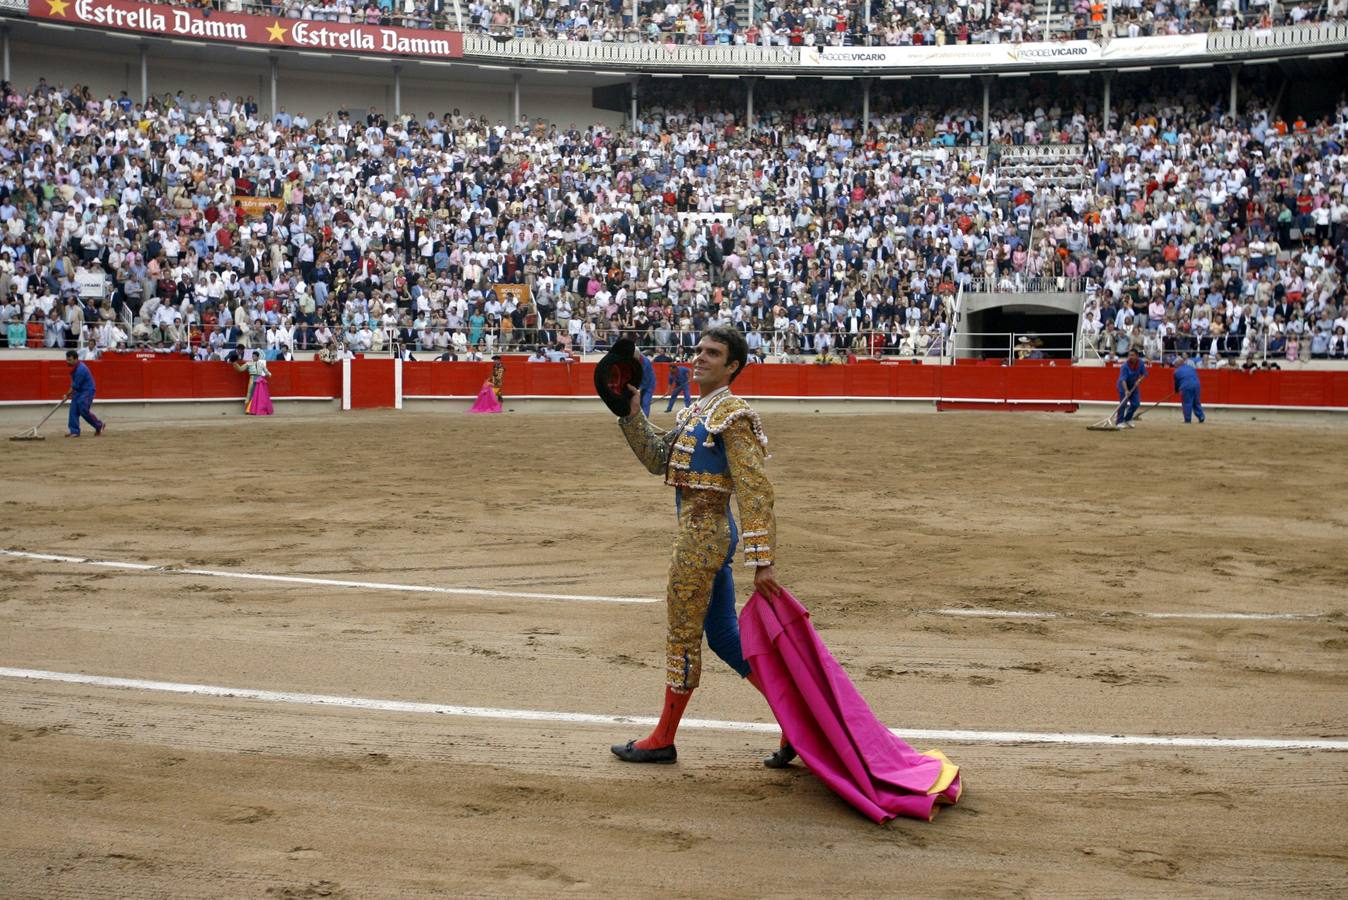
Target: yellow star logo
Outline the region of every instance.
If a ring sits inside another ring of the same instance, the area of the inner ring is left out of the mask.
[[[266,28],[269,35],[269,42],[273,41],[284,42],[286,35],[286,28],[274,20],[273,24]],[[47,1],[52,3],[52,0]]]
[[[63,17],[67,15],[68,0],[47,0],[49,7],[49,14],[55,16],[61,16]]]

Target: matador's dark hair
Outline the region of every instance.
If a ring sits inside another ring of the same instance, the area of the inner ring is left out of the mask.
[[[722,325],[706,329],[703,333],[702,337],[711,339],[727,347],[727,362],[738,362],[739,366],[731,376],[730,381],[732,382],[743,372],[748,360],[748,345],[744,336],[736,327],[729,325]]]

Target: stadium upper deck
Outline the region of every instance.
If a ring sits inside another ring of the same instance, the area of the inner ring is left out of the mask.
[[[1290,57],[1348,50],[1347,0],[1297,5],[1221,0],[1187,3],[1125,1],[1114,6],[1071,0],[1071,10],[1055,11],[1055,0],[991,0],[985,5],[954,2],[827,5],[776,4],[707,6],[621,2],[568,4],[564,17],[548,0],[519,0],[514,6],[386,0],[364,6],[347,1],[267,4],[228,0],[211,3],[144,4],[126,0],[0,0],[0,14],[56,27],[81,26],[175,40],[227,43],[284,55],[286,50],[382,57],[408,64],[430,62],[525,69],[548,66],[554,75],[572,75],[568,66],[615,74],[704,72],[736,76],[840,77],[998,74],[1037,71],[1109,70],[1147,65],[1219,63]],[[611,20],[634,27],[597,25]]]

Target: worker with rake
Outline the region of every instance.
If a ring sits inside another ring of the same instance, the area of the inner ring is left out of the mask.
[[[1120,403],[1115,416],[1115,425],[1116,429],[1133,428],[1133,420],[1141,404],[1140,391],[1142,382],[1147,378],[1148,370],[1137,349],[1131,349],[1128,353],[1127,359],[1120,370],[1117,386]]]
[[[106,427],[104,422],[93,414],[92,407],[96,391],[95,383],[92,374],[87,366],[79,360],[77,351],[69,350],[66,354],[66,362],[71,371],[71,386],[66,395],[70,402],[67,437],[79,437],[81,433],[80,420],[86,420],[95,430],[95,435],[101,435]]]

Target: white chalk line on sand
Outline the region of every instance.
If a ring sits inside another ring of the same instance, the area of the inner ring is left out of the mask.
[[[187,575],[358,589],[555,601],[602,602],[628,604],[652,604],[665,602],[660,598],[528,592],[481,588],[461,588],[256,573],[104,560],[65,555],[14,550],[0,548],[0,555],[12,557],[170,575]],[[1326,614],[1166,612],[1136,612],[1066,613],[1043,611],[946,608],[922,611],[930,614],[974,618],[1022,618],[1027,619],[1088,618],[1124,618],[1218,620],[1258,620],[1263,621],[1328,619]]]
[[[628,716],[464,706],[202,685],[18,668],[0,667],[0,677],[93,686],[279,703],[418,714],[432,714],[471,718],[613,726],[624,725],[646,726],[657,723],[654,717]],[[1199,749],[1348,751],[1348,740],[1288,738],[1176,737],[1141,735],[910,729],[893,729],[894,734],[911,742],[943,742],[981,744],[1047,744],[1164,747]],[[685,718],[680,727],[695,729],[776,734],[779,728],[774,724]]]
[[[1199,620],[1265,621],[1326,619],[1331,617],[1321,613],[1300,614],[1290,613],[1217,613],[1195,612],[1123,612],[1079,613],[984,609],[947,608],[930,611],[937,615],[976,618],[1042,619],[1122,619],[1133,618],[1171,620],[1176,619]]]
[[[616,596],[543,593],[479,588],[462,588],[322,578],[306,576],[293,576],[159,565],[94,559],[64,555],[0,549],[0,555],[28,559],[86,565],[159,574],[228,578],[319,586],[404,592],[554,601],[572,601],[644,604],[662,603],[664,599]]]

